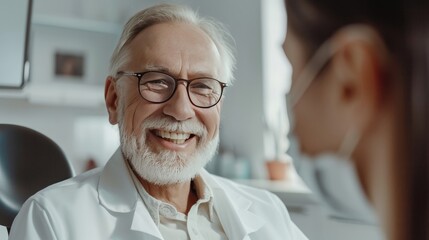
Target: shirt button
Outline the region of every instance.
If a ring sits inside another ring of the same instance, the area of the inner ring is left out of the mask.
[[[161,206],[160,210],[161,214],[167,217],[171,217],[173,214],[174,216],[173,211],[170,207],[166,206]]]

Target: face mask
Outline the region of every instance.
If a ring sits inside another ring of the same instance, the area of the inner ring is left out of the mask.
[[[338,152],[334,153],[324,153],[314,157],[310,157],[300,153],[298,140],[292,132],[289,134],[290,146],[287,153],[293,157],[295,166],[300,176],[324,206],[330,216],[344,219],[353,220],[369,223],[376,223],[377,221],[373,210],[366,198],[357,176],[355,167],[350,157],[356,146],[359,140],[359,135],[356,129],[350,129],[343,141]],[[334,47],[328,39],[316,52],[298,78],[293,90],[288,94],[286,103],[291,129],[294,127],[294,122],[292,110],[295,105],[304,94],[323,67],[341,46]]]
[[[365,197],[356,173],[355,168],[351,161],[337,154],[331,154],[327,153],[319,155],[315,157],[310,157],[303,154],[298,151],[299,147],[296,137],[289,137],[290,142],[289,155],[293,156],[295,166],[299,174],[303,180],[323,206],[328,216],[341,219],[352,220],[360,222],[373,224],[377,223],[376,217],[372,208]]]

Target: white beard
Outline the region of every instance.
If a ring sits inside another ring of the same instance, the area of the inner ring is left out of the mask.
[[[204,125],[197,120],[180,122],[175,121],[168,117],[145,119],[141,126],[141,132],[138,137],[134,135],[126,136],[122,118],[119,123],[121,139],[121,149],[124,156],[130,163],[132,168],[140,177],[153,184],[160,185],[166,185],[180,183],[188,181],[195,177],[200,171],[215,155],[219,141],[219,136],[217,133],[214,138],[210,140],[207,139],[207,131]],[[147,145],[146,136],[148,129],[163,129],[169,131],[179,131],[192,133],[199,137],[195,152],[191,154],[186,154],[169,150],[163,150],[157,153],[152,151],[151,147]]]

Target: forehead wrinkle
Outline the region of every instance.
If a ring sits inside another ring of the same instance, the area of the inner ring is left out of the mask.
[[[180,77],[180,74],[177,73],[177,71],[175,71],[167,67],[159,65],[153,64],[148,64],[144,67],[143,71],[156,71],[165,73],[171,75],[175,77]],[[187,72],[187,76],[192,76],[192,78],[207,77],[211,78],[215,78],[217,77],[212,74],[211,74],[206,71],[201,70],[197,70],[193,71],[194,70],[188,70]],[[183,71],[183,65],[181,69],[179,72]]]
[[[146,66],[144,66],[144,71],[156,71],[168,73],[171,72],[169,68],[167,67],[162,66],[160,65],[150,64],[146,64]]]

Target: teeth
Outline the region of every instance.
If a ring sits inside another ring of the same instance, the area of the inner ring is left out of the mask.
[[[169,141],[171,141],[176,144],[182,144],[186,141],[184,140],[173,140],[169,139]]]
[[[187,133],[183,133],[171,132],[160,130],[156,130],[155,132],[157,136],[172,142],[176,144],[182,144],[189,138],[191,134]]]

